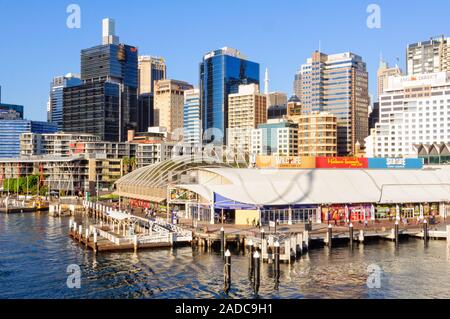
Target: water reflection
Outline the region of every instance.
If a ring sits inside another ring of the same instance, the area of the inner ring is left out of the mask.
[[[223,259],[219,253],[198,251],[189,247],[174,249],[117,253],[102,253],[95,255],[67,237],[69,218],[53,218],[44,214],[24,215],[0,215],[0,298],[254,298],[251,283],[248,277],[248,256],[237,252],[232,255],[232,285],[229,297],[223,293]],[[398,249],[392,241],[382,241],[360,245],[355,242],[353,250],[345,245],[311,250],[297,262],[290,264],[281,264],[278,284],[275,276],[273,264],[261,264],[261,284],[259,295],[264,298],[450,298],[450,251],[445,241],[430,241],[427,249],[421,239],[402,240]],[[67,275],[66,271],[69,264],[79,264],[82,271],[82,289],[68,289],[66,285]],[[368,268],[371,264],[381,267],[381,289],[371,289],[367,288]]]

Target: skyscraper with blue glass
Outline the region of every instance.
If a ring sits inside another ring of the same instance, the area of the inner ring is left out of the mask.
[[[203,136],[204,143],[226,144],[226,130],[228,126],[228,94],[238,93],[239,85],[255,83],[259,85],[260,79],[260,74],[259,64],[248,60],[238,51],[235,49],[225,47],[221,49],[213,51],[205,55],[200,66],[200,96]]]
[[[201,128],[200,105],[200,98],[198,89],[194,89],[192,90],[188,90],[184,92],[184,115],[183,113],[184,142],[190,145],[201,145]]]
[[[70,73],[64,76],[59,76],[54,78],[51,84],[48,114],[48,118],[49,122],[56,124],[59,130],[63,130],[63,92],[64,88],[72,87],[74,86],[81,85],[82,83],[79,75],[75,75]]]
[[[14,158],[20,156],[20,140],[21,134],[26,133],[53,133],[57,132],[57,126],[52,123],[42,122],[19,119],[17,120],[0,120],[0,158]]]

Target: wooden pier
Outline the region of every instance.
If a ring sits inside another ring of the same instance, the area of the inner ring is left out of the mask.
[[[117,251],[145,249],[166,248],[188,244],[206,250],[213,250],[219,248],[224,252],[228,247],[233,246],[239,250],[260,251],[262,261],[272,263],[274,259],[275,242],[280,246],[280,262],[289,263],[299,258],[312,247],[332,246],[331,243],[340,245],[350,243],[362,244],[366,242],[377,240],[390,240],[395,241],[397,237],[407,237],[424,238],[423,224],[401,227],[396,235],[393,224],[382,227],[357,227],[351,230],[347,227],[341,226],[315,225],[315,229],[311,230],[309,226],[287,228],[286,230],[275,233],[267,230],[255,229],[241,229],[231,226],[221,225],[226,228],[219,231],[220,225],[205,225],[201,227],[193,228],[187,225],[176,225],[169,223],[164,218],[148,219],[129,214],[98,203],[83,202],[83,210],[94,222],[90,225],[82,226],[71,222],[69,235],[84,246],[95,251]],[[427,239],[446,239],[450,242],[450,225],[440,224],[440,230],[434,226],[427,231]]]
[[[87,202],[83,202],[83,207],[86,214],[93,220],[93,224],[85,225],[79,225],[75,222],[71,220],[70,225],[69,235],[76,241],[95,252],[102,251],[117,251],[160,248],[166,248],[192,243],[192,232],[188,231],[159,218],[152,220],[129,214],[98,203]]]

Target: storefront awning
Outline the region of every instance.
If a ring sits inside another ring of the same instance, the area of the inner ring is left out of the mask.
[[[214,193],[214,205],[215,209],[220,209],[241,210],[257,210],[257,206],[243,203],[235,201],[220,195],[221,194]]]

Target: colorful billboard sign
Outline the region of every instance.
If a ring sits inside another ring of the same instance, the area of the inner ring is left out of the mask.
[[[369,168],[372,169],[423,169],[423,159],[419,158],[369,158]]]
[[[324,168],[333,169],[337,168],[346,169],[363,169],[368,168],[368,158],[346,157],[316,157],[316,168]]]
[[[273,169],[310,169],[315,168],[316,164],[315,157],[307,157],[285,156],[257,156],[256,161],[256,168]]]

